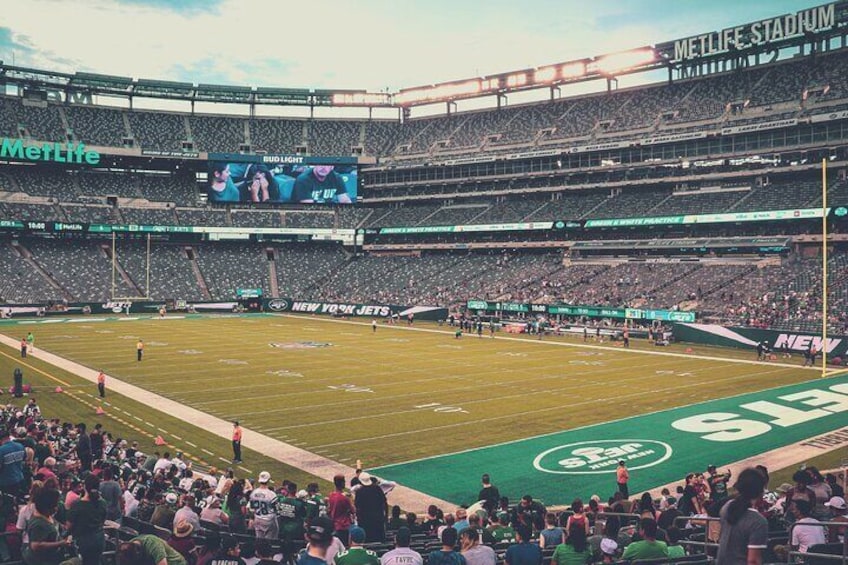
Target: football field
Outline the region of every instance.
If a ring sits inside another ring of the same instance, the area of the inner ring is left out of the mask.
[[[360,459],[366,468],[383,468],[390,479],[397,464],[545,435],[816,379],[819,373],[801,368],[799,361],[756,363],[752,352],[698,348],[688,354],[683,346],[657,348],[635,342],[630,352],[609,344],[583,344],[582,339],[517,337],[499,332],[496,337],[469,335],[456,339],[449,328],[417,323],[415,328],[380,326],[373,332],[369,320],[355,321],[279,315],[247,315],[156,318],[86,318],[0,326],[0,332],[16,340],[33,330],[38,347],[227,421],[238,419],[244,427],[350,466]],[[136,340],[145,340],[144,361],[136,362]],[[475,485],[480,472],[496,470],[479,468],[471,480]]]

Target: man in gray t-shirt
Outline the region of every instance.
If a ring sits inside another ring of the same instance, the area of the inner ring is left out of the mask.
[[[721,531],[719,542],[719,548],[716,562],[720,564],[747,563],[749,550],[756,550],[760,552],[767,548],[768,521],[758,512],[750,507],[736,524],[731,525],[727,520],[728,502],[720,509]]]
[[[120,522],[123,516],[124,502],[122,489],[119,483],[113,479],[113,474],[110,468],[103,469],[103,479],[99,487],[99,491],[102,498],[105,501],[107,510],[106,515],[106,519],[118,522]]]

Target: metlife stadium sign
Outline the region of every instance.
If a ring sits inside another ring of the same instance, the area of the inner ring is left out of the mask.
[[[675,41],[672,63],[682,62],[696,58],[724,53],[733,49],[740,50],[755,46],[762,46],[797,37],[830,29],[836,24],[836,3],[828,4],[747,24],[710,32]]]

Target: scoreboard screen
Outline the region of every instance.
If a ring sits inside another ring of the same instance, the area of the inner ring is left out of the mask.
[[[240,158],[211,159],[207,164],[206,178],[202,188],[211,203],[289,204],[343,205],[356,203],[359,190],[359,171],[355,159],[339,158],[337,162],[329,158],[313,159],[298,157],[299,162],[273,162],[265,155],[261,161],[252,155],[249,159]]]

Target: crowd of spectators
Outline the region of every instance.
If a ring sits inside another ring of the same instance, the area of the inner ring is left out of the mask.
[[[404,121],[279,118],[190,114],[93,107],[76,104],[59,104],[4,97],[0,109],[0,132],[11,138],[24,137],[45,141],[77,140],[89,145],[124,146],[128,140],[142,149],[179,151],[188,145],[193,151],[239,152],[245,144],[255,150],[292,153],[303,147],[315,155],[351,155],[355,148],[364,148],[365,154],[397,160],[424,160],[434,155],[475,154],[526,147],[550,147],[587,139],[608,140],[642,135],[646,132],[682,131],[690,127],[716,127],[720,122],[734,125],[803,116],[830,111],[832,103],[848,96],[848,57],[842,51],[725,72],[709,76],[522,105],[432,117],[411,118]]]
[[[412,254],[351,254],[338,243],[261,244],[257,243],[154,244],[148,261],[145,241],[118,242],[115,280],[117,295],[131,296],[145,294],[149,269],[151,299],[233,300],[237,288],[262,288],[265,295],[317,300],[397,304],[423,304],[456,307],[473,298],[522,302],[697,311],[701,320],[726,324],[794,330],[816,331],[821,325],[821,260],[796,256],[770,261],[751,259],[686,261],[601,258],[567,259],[561,250],[528,250],[429,251]],[[106,242],[76,240],[72,246],[60,240],[28,238],[0,245],[0,262],[8,275],[0,288],[0,300],[9,303],[28,303],[61,298],[78,301],[103,301],[112,296],[112,247]],[[829,259],[829,328],[840,335],[848,331],[848,254],[834,252]],[[233,217],[255,215],[251,210]]]
[[[768,470],[762,466],[744,469],[736,477],[710,464],[687,475],[681,482],[656,494],[627,492],[628,470],[622,460],[609,493],[574,499],[569,506],[551,508],[532,496],[533,484],[526,484],[525,493],[502,493],[488,474],[483,474],[479,492],[469,492],[466,505],[444,509],[434,505],[402,509],[389,503],[395,484],[358,468],[353,476],[336,475],[331,493],[322,493],[318,482],[300,487],[286,479],[276,481],[266,470],[249,477],[237,476],[234,470],[197,467],[181,453],[143,446],[132,438],[114,437],[102,424],[70,423],[44,417],[33,395],[21,406],[10,404],[0,408],[0,509],[7,531],[0,541],[0,561],[22,561],[27,565],[59,565],[69,559],[80,565],[107,563],[188,565],[227,564],[370,565],[569,565],[657,559],[728,563],[786,562],[787,554],[840,553],[848,525],[844,488],[837,477],[807,466],[794,473],[793,484],[769,485]]]

